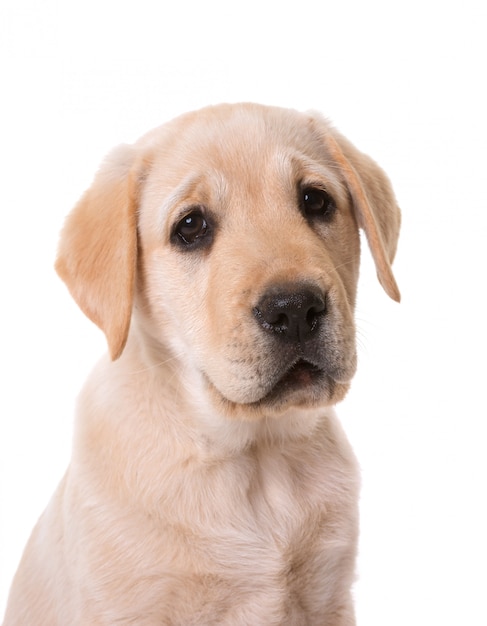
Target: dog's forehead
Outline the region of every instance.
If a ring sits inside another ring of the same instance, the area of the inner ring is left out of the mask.
[[[152,165],[147,181],[153,189],[168,196],[175,194],[179,198],[189,190],[211,186],[214,193],[218,189],[231,189],[257,193],[264,188],[268,189],[274,184],[288,190],[294,189],[296,179],[329,180],[332,186],[341,188],[323,138],[328,129],[326,121],[314,115],[300,113],[293,110],[255,105],[244,104],[240,105],[220,105],[184,115],[166,124],[147,136],[151,152]]]
[[[326,129],[326,122],[311,115],[291,110],[258,105],[242,104],[240,105],[219,105],[184,115],[159,128],[151,139],[155,160],[172,161],[172,167],[179,165],[184,168],[196,167],[202,164],[224,171],[235,166],[245,169],[247,165],[253,169],[260,163],[276,153],[283,154],[295,152],[301,153],[312,159],[324,159],[325,149],[322,139],[322,134]]]

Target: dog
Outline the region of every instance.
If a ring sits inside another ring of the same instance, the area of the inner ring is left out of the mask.
[[[355,456],[334,414],[334,405],[345,397],[356,368],[354,309],[359,268],[360,228],[365,233],[383,289],[394,301],[401,299],[391,268],[399,236],[400,212],[387,176],[372,159],[359,151],[319,114],[246,103],[214,106],[183,115],[109,154],[88,190],[68,216],[61,235],[56,268],[78,305],[106,336],[109,352],[96,366],[79,396],[71,463],[55,495],[33,531],[13,582],[3,626],[222,625],[236,626],[307,625],[348,626],[355,624],[352,596],[358,529],[359,473]]]

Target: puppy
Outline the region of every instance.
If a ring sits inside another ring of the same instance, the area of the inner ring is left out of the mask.
[[[102,626],[307,625],[352,626],[355,622],[351,596],[358,529],[358,473],[355,459],[331,407],[345,396],[356,367],[354,312],[359,264],[359,227],[365,231],[381,283],[391,299],[400,300],[391,268],[400,227],[400,213],[386,175],[369,157],[359,152],[319,115],[251,104],[214,106],[185,115],[145,135],[133,145],[118,147],[105,161],[91,186],[65,221],[56,268],[82,310],[106,335],[110,354],[98,363],[78,399],[72,461],[62,482],[32,534],[13,583],[4,626]]]

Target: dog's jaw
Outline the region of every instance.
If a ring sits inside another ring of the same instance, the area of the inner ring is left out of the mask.
[[[331,416],[335,419],[334,402],[328,403],[318,402],[313,406],[302,397],[300,404],[297,400],[292,404],[278,403],[265,403],[241,404],[229,401],[210,383],[206,380],[207,404],[197,408],[198,422],[201,428],[202,437],[212,445],[216,442],[218,446],[232,454],[252,446],[280,445],[311,438],[318,427]],[[344,388],[342,392],[344,396],[348,390]]]
[[[246,422],[264,422],[269,418],[276,422],[285,416],[297,415],[300,419],[309,413],[314,414],[329,408],[342,400],[348,391],[351,382],[338,382],[321,370],[307,371],[298,366],[299,370],[293,373],[290,369],[272,388],[259,399],[249,402],[238,402],[230,399],[219,390],[216,386],[207,376],[203,374],[207,396],[212,406],[216,408],[218,414],[230,419]],[[300,430],[298,427],[295,434],[299,436]]]

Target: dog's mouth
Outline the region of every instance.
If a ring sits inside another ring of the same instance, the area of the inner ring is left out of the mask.
[[[262,400],[264,402],[272,402],[281,399],[281,400],[295,393],[303,392],[314,396],[317,389],[322,389],[324,384],[329,378],[324,370],[315,364],[305,359],[301,358],[290,366],[281,378],[276,382],[272,388]]]
[[[205,378],[216,394],[216,398],[227,406],[241,406],[251,410],[276,412],[293,406],[300,407],[312,407],[334,403],[342,399],[347,391],[353,374],[355,361],[352,354],[346,359],[346,353],[314,350],[304,345],[299,351],[292,349],[287,350],[281,349],[277,355],[271,355],[262,363],[258,361],[254,367],[243,368],[240,376],[238,367],[230,371],[227,381],[231,384],[221,386],[204,372]]]
[[[267,384],[260,387],[262,393],[252,398],[234,398],[224,393],[207,378],[211,388],[216,392],[220,401],[224,401],[226,406],[235,408],[239,406],[244,407],[248,411],[257,411],[259,415],[263,411],[270,411],[274,413],[290,406],[303,407],[310,407],[335,402],[343,398],[349,386],[347,381],[337,378],[332,370],[323,365],[301,357],[291,362],[276,378],[271,377],[267,378]]]
[[[297,387],[304,388],[317,382],[323,377],[323,370],[314,364],[304,359],[300,359],[296,363],[292,365],[280,380],[276,384],[275,388],[279,388],[283,391],[290,390]]]

